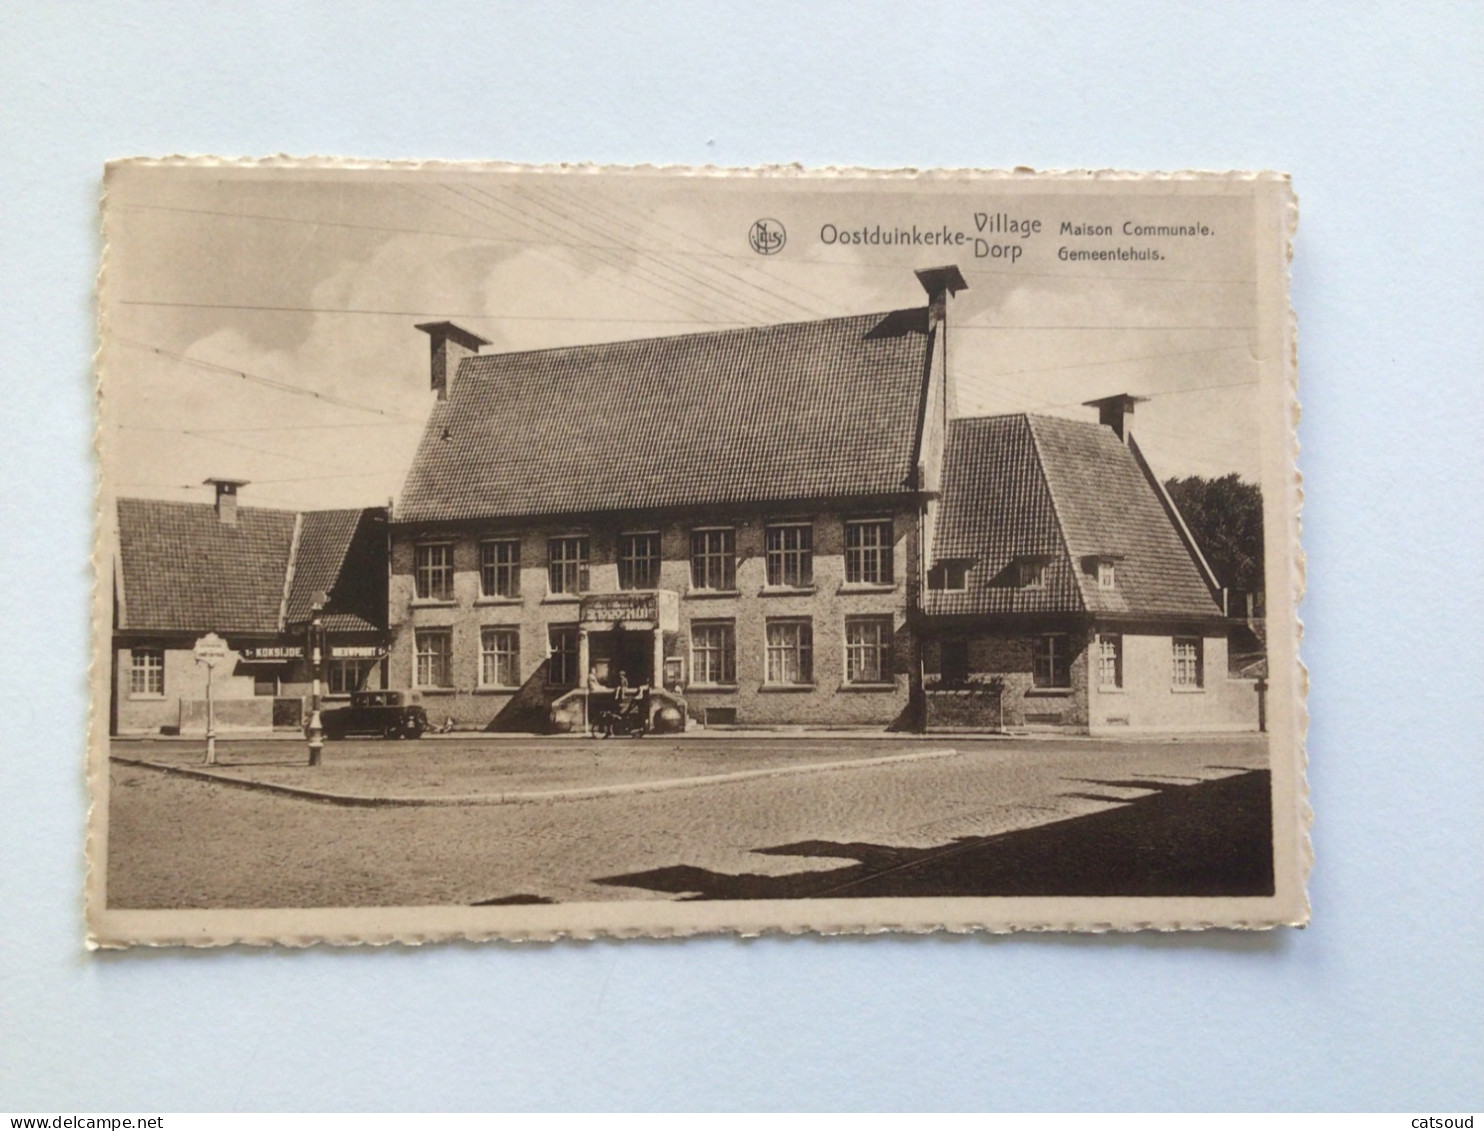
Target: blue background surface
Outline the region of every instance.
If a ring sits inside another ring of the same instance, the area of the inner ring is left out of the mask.
[[[1484,54],[1478,5],[1037,3],[990,5],[305,3],[0,5],[0,417],[2,779],[0,787],[0,1110],[661,1108],[1478,1109],[1484,1072],[1480,557]],[[1309,578],[1304,653],[1312,674],[1313,927],[1303,932],[1192,937],[775,939],[293,952],[87,954],[80,945],[91,466],[89,455],[96,199],[105,158],[171,152],[633,162],[1289,169],[1302,199],[1292,293],[1298,311]]]

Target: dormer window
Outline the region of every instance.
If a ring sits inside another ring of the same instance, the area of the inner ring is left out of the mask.
[[[968,573],[973,563],[967,559],[956,560],[951,559],[938,562],[928,572],[928,589],[935,591],[962,591],[966,589]]]
[[[1110,554],[1094,554],[1085,556],[1082,560],[1084,574],[1095,581],[1100,590],[1111,591],[1117,589],[1117,563],[1120,559],[1120,555]]]
[[[1017,575],[1019,586],[1024,589],[1040,590],[1045,588],[1046,559],[1042,558],[1023,558],[1017,564]]]

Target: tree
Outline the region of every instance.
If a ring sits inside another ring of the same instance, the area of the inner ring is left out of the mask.
[[[1252,592],[1263,590],[1263,508],[1260,488],[1233,473],[1211,480],[1200,476],[1168,479],[1165,487],[1221,584],[1228,588]]]

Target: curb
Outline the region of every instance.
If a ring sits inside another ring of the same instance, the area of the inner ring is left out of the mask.
[[[464,807],[528,803],[558,800],[582,800],[693,788],[744,781],[859,768],[870,768],[959,755],[953,747],[861,759],[750,770],[701,777],[677,778],[599,786],[520,792],[479,794],[448,797],[376,796],[341,794],[232,777],[202,769],[164,765],[141,759],[111,756],[110,760],[119,764],[154,770],[162,773],[280,795],[318,803],[360,808],[421,807]]]

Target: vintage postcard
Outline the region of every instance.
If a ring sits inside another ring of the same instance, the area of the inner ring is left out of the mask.
[[[106,171],[98,376],[99,491],[87,917],[91,945],[364,942],[781,932],[1174,929],[1303,925],[1308,865],[1294,335],[1286,285],[1297,204],[1285,175],[680,169],[173,159],[120,161]]]

